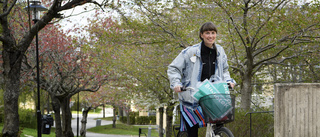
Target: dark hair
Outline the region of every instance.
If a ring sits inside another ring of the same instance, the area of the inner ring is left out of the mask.
[[[199,37],[202,41],[204,39],[201,38],[201,34],[202,34],[206,31],[215,31],[217,34],[217,29],[215,25],[211,22],[207,22],[203,24],[200,29]]]

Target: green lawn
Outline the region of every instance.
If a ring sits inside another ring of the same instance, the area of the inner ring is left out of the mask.
[[[22,137],[37,137],[37,129],[25,128],[24,128],[20,131],[22,131],[21,136]],[[55,137],[55,129],[53,128],[51,128],[51,132],[48,136],[48,134],[42,134],[42,137]],[[3,126],[3,124],[0,125],[0,129],[2,132]]]
[[[20,137],[31,137],[29,136],[37,137],[37,129],[24,128],[22,131],[22,136]],[[55,133],[54,129],[51,129],[51,133],[49,134],[42,134],[42,137],[55,137],[56,136]]]
[[[116,124],[116,128],[112,128],[112,125],[108,125],[95,127],[93,128],[87,129],[87,131],[96,133],[109,134],[126,135],[140,136],[139,135],[139,128],[147,128],[150,126],[141,125],[137,126],[122,124]],[[158,135],[158,131],[154,130],[152,130],[152,136],[157,137]],[[148,134],[148,129],[142,129],[142,132],[146,134]],[[152,128],[155,128],[154,124],[153,126],[152,124]],[[141,136],[144,136],[144,134],[141,134]]]
[[[88,129],[87,130],[87,131],[96,133],[109,134],[126,135],[139,136],[139,128],[148,128],[149,126],[140,125],[138,126],[128,125],[124,124],[120,123],[122,124],[116,124],[116,128],[112,128],[112,125],[100,126]],[[21,137],[37,137],[37,129],[25,128],[22,129]],[[55,129],[53,128],[51,128],[51,132],[48,136],[47,134],[42,134],[42,137],[55,137]],[[153,129],[152,132],[152,137],[156,137],[158,136],[158,132],[157,131]],[[142,129],[142,132],[146,134],[148,134],[148,129]],[[0,130],[4,129],[3,128],[3,126],[1,123],[0,125]],[[156,126],[152,125],[152,129],[153,128]],[[146,136],[143,134],[141,134],[141,136]],[[109,118],[105,118],[109,120],[111,119]]]
[[[87,130],[88,131],[96,133],[109,134],[125,135],[129,135],[138,136],[139,134],[139,128],[147,128],[150,126],[146,125],[137,125],[139,126],[127,125],[122,123],[118,121],[116,123],[116,128],[112,128],[112,125],[108,125],[104,126],[94,127]],[[108,117],[104,118],[96,118],[94,119],[99,119],[108,121],[112,121],[113,119],[113,117]],[[158,136],[158,131],[154,129],[153,129],[151,133],[152,136]],[[148,134],[148,129],[142,129],[142,133]],[[157,127],[155,125],[151,125],[152,129],[153,128]],[[146,136],[143,134],[141,134],[141,136]]]

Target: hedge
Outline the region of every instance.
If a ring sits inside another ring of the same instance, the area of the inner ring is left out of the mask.
[[[139,113],[137,112],[130,112],[130,125],[147,125],[152,124],[152,125],[156,124],[156,116],[139,116]],[[122,116],[121,118],[120,116],[120,121],[123,123],[127,123],[127,118],[126,116]]]

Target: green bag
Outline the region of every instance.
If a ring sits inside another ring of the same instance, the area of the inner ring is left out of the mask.
[[[233,110],[233,106],[231,100],[232,100],[230,94],[210,94],[205,96],[200,99],[199,103],[202,108],[206,118],[206,121],[209,121],[209,117],[212,121],[220,120],[224,118]]]
[[[228,84],[224,82],[220,82],[212,83],[208,80],[204,80],[200,85],[199,84],[198,91],[192,96],[199,101],[200,106],[201,106],[206,117],[208,117],[212,120],[220,120],[226,116],[231,110],[232,112],[233,106],[231,100],[232,100],[230,94],[228,86]]]
[[[207,80],[205,80],[199,85],[198,90],[197,92],[193,94],[193,97],[199,101],[201,97],[211,94],[230,94],[228,86],[228,84],[224,82],[219,82],[213,83],[206,79]]]

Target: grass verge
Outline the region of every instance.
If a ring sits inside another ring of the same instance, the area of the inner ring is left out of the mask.
[[[88,129],[87,130],[87,131],[96,133],[109,134],[124,135],[128,135],[139,136],[139,128],[147,128],[150,126],[146,125],[140,125],[136,126],[123,124],[122,123],[118,123],[117,125],[116,123],[116,128],[112,128],[112,125],[108,125],[100,126]],[[151,133],[151,136],[156,137],[158,136],[158,131],[154,129],[153,129]],[[142,132],[146,134],[148,134],[148,129],[142,129]],[[155,128],[155,126],[152,126],[152,128]],[[144,135],[143,133],[142,135]]]
[[[30,136],[34,137],[37,137],[37,129],[24,128],[22,131],[21,137],[32,137]],[[42,134],[42,137],[56,137],[56,135],[54,129],[51,128],[50,134]]]
[[[37,129],[25,128],[22,127],[21,130],[22,133],[21,133],[20,137],[37,137]],[[51,133],[49,134],[42,134],[42,137],[56,137],[55,133],[55,129],[53,128],[51,128]],[[2,132],[3,126],[3,124],[0,125],[0,129]],[[1,137],[1,133],[0,135]]]
[[[125,135],[139,136],[139,128],[146,128],[141,131],[146,134],[141,134],[141,136],[144,136],[148,134],[148,125],[127,125],[117,121],[116,128],[112,128],[112,124],[110,125],[106,125],[95,127],[86,130],[89,132],[99,133],[104,134]],[[22,131],[21,136],[22,137],[37,137],[37,129],[26,128],[22,128],[21,131]],[[49,135],[45,134],[42,134],[42,137],[55,137],[55,128],[51,128],[51,132]],[[158,137],[158,131],[154,129],[152,129],[151,136],[154,137]],[[108,117],[104,118],[98,118],[104,120],[112,121],[112,117]],[[4,129],[3,128],[3,124],[1,122],[0,124],[0,130]],[[154,128],[157,126],[153,125],[150,127]],[[1,137],[1,133],[0,135]]]

